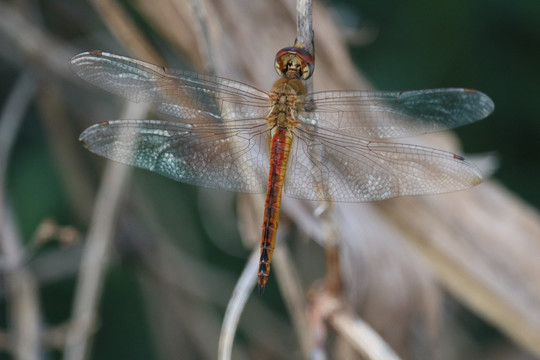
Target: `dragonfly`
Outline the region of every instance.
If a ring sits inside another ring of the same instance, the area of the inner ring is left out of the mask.
[[[494,110],[494,102],[480,91],[462,88],[431,89],[410,91],[328,91],[308,93],[304,82],[314,73],[314,58],[305,48],[294,46],[278,50],[274,63],[279,78],[268,93],[234,80],[154,65],[143,61],[99,51],[84,52],[71,58],[71,67],[79,77],[109,92],[134,102],[151,103],[163,117],[159,120],[117,120],[98,123],[83,131],[79,138],[90,151],[114,161],[152,171],[183,183],[244,193],[266,193],[257,281],[259,292],[263,293],[269,276],[279,219],[282,192],[294,198],[319,201],[362,202],[381,200],[407,195],[437,194],[467,189],[482,182],[482,174],[478,168],[459,154],[410,144],[400,144],[385,139],[413,136],[457,127],[485,118]]]

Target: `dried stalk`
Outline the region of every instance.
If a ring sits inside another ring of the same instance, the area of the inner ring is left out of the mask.
[[[289,314],[302,350],[303,357],[308,359],[313,347],[313,340],[310,331],[306,331],[310,326],[307,314],[307,308],[308,308],[299,275],[289,250],[284,244],[276,247],[274,254],[275,259],[274,264],[275,275],[278,281]],[[281,232],[278,236],[282,239],[286,237],[289,229],[285,227],[282,220]]]
[[[15,66],[40,66],[50,72],[59,77],[69,81],[74,81],[75,78],[67,65],[70,58],[77,53],[76,49],[45,32],[30,19],[27,18],[21,11],[5,2],[0,2],[0,31],[6,38],[17,50],[21,52],[27,62],[22,62],[20,58],[11,57],[14,54],[6,53],[0,51],[0,55],[11,61]]]
[[[229,360],[231,359],[234,340],[239,320],[250,294],[257,279],[257,275],[256,271],[258,267],[259,257],[259,251],[256,247],[252,252],[242,274],[238,280],[226,310],[220,335],[218,354],[218,360]]]
[[[163,63],[161,56],[155,51],[153,47],[126,12],[115,0],[92,0],[91,2],[104,20],[111,32],[117,39],[118,41],[126,46],[132,54],[135,54],[142,59],[156,63]]]
[[[373,328],[364,321],[349,311],[344,310],[344,304],[337,298],[326,296],[322,296],[318,305],[320,307],[322,315],[331,325],[335,330],[341,336],[366,360],[398,360],[400,359],[389,346]]]
[[[39,94],[38,103],[42,115],[44,127],[58,168],[62,178],[64,186],[68,194],[77,218],[85,222],[89,221],[91,214],[92,199],[95,197],[94,190],[86,170],[80,160],[82,151],[84,151],[77,140],[78,136],[73,124],[67,115],[61,96],[61,89],[56,79],[43,75],[40,83],[42,88]]]
[[[25,73],[19,78],[4,107],[0,119],[0,244],[3,255],[8,295],[9,320],[11,329],[11,340],[12,350],[15,359],[24,360],[31,360],[39,358],[42,352],[41,344],[40,313],[36,282],[30,271],[24,267],[25,254],[23,247],[23,242],[19,235],[5,195],[6,187],[6,171],[11,150],[16,138],[18,130],[35,92],[35,83],[29,73]]]
[[[98,194],[81,262],[81,266],[77,283],[70,329],[66,341],[64,355],[65,360],[84,360],[89,356],[91,340],[95,329],[97,310],[112,247],[112,241],[119,212],[122,201],[128,187],[129,175],[132,170],[128,167],[117,163],[109,162],[106,167]],[[142,118],[146,112],[146,105],[128,103],[121,118]]]

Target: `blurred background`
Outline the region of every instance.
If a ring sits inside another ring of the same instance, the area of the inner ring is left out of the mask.
[[[3,211],[2,236],[14,239],[15,249],[2,247],[0,359],[26,358],[14,355],[17,306],[18,281],[30,286],[37,312],[43,359],[62,359],[73,315],[85,239],[96,215],[93,210],[106,161],[86,151],[77,140],[80,132],[93,123],[120,118],[126,103],[81,81],[69,70],[69,59],[79,52],[98,49],[178,68],[203,72],[207,70],[192,2],[171,0],[145,1],[45,1],[0,1],[0,103],[2,126]],[[370,82],[375,88],[389,90],[454,87],[475,88],[489,95],[497,105],[493,116],[456,131],[465,154],[495,153],[499,165],[493,177],[502,194],[513,199],[508,209],[498,207],[485,218],[507,219],[535,235],[538,225],[540,158],[539,144],[540,82],[540,2],[533,0],[511,1],[336,1],[316,5],[314,22],[318,62],[340,75],[333,76],[318,67],[315,73],[315,90],[332,87],[325,79],[350,78],[349,88]],[[135,169],[123,185],[112,245],[105,249],[109,263],[98,291],[97,322],[92,326],[91,359],[215,359],[220,327],[227,301],[257,239],[247,240],[250,229],[243,206],[234,194],[199,189]],[[384,337],[403,358],[472,359],[540,359],[540,349],[525,345],[535,342],[527,337],[540,322],[540,310],[529,314],[522,341],[518,324],[507,325],[475,310],[479,305],[452,286],[438,284],[439,270],[424,270],[435,291],[443,330],[434,335],[413,321],[400,331],[416,338],[401,337],[393,342],[390,329]],[[294,39],[294,0],[274,3],[231,1],[206,1],[210,27],[225,29],[218,45],[220,58],[214,70],[221,76],[234,78],[268,90],[276,78],[271,62],[278,47],[291,46]],[[234,359],[297,359],[303,356],[277,282],[272,278],[263,297],[251,296],[237,334]],[[305,293],[324,276],[324,254],[320,246],[307,240],[312,236],[292,219],[289,234]],[[327,25],[339,36],[361,76],[344,72],[349,68],[336,65],[324,39]],[[538,305],[538,285],[525,281],[500,290],[503,294],[524,295],[523,304]],[[508,272],[520,278],[525,265],[518,257],[508,257]],[[524,237],[520,231],[501,234],[510,244]],[[507,269],[498,259],[490,258],[493,266]],[[401,319],[383,325],[392,330]],[[255,232],[259,231],[261,216],[256,217]],[[540,259],[540,254],[525,250],[533,258]],[[414,292],[414,288],[404,283],[405,292]],[[527,214],[523,224],[517,209]],[[385,275],[373,269],[373,279]],[[211,21],[220,16],[219,27]],[[335,358],[362,358],[344,355]]]
[[[399,89],[440,87],[471,87],[489,94],[496,104],[495,113],[487,120],[457,130],[463,147],[468,152],[495,151],[500,161],[495,177],[536,208],[540,205],[540,194],[535,183],[539,176],[539,164],[537,147],[539,136],[538,108],[536,84],[540,73],[534,70],[540,56],[536,48],[540,40],[540,5],[534,1],[476,1],[472,2],[458,0],[443,3],[431,4],[422,1],[404,2],[395,1],[373,2],[335,2],[342,14],[354,14],[355,18],[371,36],[366,36],[370,43],[364,46],[351,46],[351,55],[366,76],[380,89]]]

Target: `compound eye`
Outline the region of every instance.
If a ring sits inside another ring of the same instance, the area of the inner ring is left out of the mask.
[[[277,52],[275,59],[275,67],[276,71],[281,77],[301,79],[306,80],[313,74],[314,68],[314,59],[310,53],[302,48],[296,47],[286,47]]]

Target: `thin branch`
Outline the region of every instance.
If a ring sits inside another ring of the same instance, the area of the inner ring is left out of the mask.
[[[0,1],[0,33],[4,35],[7,40],[28,59],[32,60],[32,65],[41,65],[55,74],[67,80],[72,82],[76,80],[72,73],[66,65],[71,57],[78,52],[76,49],[62,42],[41,29],[37,25],[22,14],[17,8]],[[16,66],[28,65],[18,59],[14,59],[11,55],[0,51],[1,56],[11,61]]]
[[[336,332],[340,335],[366,360],[398,360],[400,359],[383,339],[365,322],[346,309],[346,305],[342,303],[340,299],[328,293],[321,292],[316,298],[314,308],[320,311],[318,315],[329,322]]]
[[[142,59],[156,63],[163,63],[161,56],[156,52],[143,33],[139,29],[132,19],[121,6],[114,0],[92,0],[91,2],[99,13],[112,33],[120,43],[125,45],[131,53]]]
[[[313,44],[314,38],[313,26],[312,17],[312,0],[297,0],[297,5],[296,9],[297,17],[297,32],[296,45],[301,45],[307,50],[315,57]]]
[[[85,360],[90,352],[90,345],[94,329],[98,305],[107,268],[115,226],[122,199],[126,192],[130,172],[130,168],[118,163],[108,162],[99,191],[83,255],[75,296],[71,328],[66,341],[64,356],[65,360]],[[128,103],[121,118],[142,118],[146,112],[146,105]],[[135,141],[125,140],[128,144]]]
[[[236,285],[226,310],[220,335],[218,354],[218,360],[230,360],[236,331],[240,317],[242,313],[248,298],[251,293],[257,277],[257,270],[259,259],[259,249],[255,248],[252,252],[246,265]]]
[[[61,88],[57,79],[46,74],[40,74],[40,85],[41,89],[37,101],[42,117],[42,123],[59,172],[74,212],[77,218],[87,223],[91,217],[92,202],[95,196],[95,189],[91,183],[88,169],[84,168],[81,155],[84,150],[77,140],[78,135],[73,123],[66,111],[62,98]]]
[[[282,225],[276,241],[277,245],[274,252],[274,260],[276,277],[286,305],[296,331],[300,344],[304,358],[308,359],[312,348],[312,340],[310,332],[305,330],[309,328],[309,320],[307,316],[307,305],[299,275],[294,265],[289,249],[285,246],[281,240],[285,237],[288,232],[288,227],[285,227],[282,220]]]
[[[4,207],[4,212],[0,234],[3,243],[2,250],[5,251],[5,256],[12,265],[6,272],[6,283],[9,289],[8,294],[10,313],[9,319],[12,330],[11,337],[11,344],[14,358],[20,360],[29,360],[40,359],[42,352],[40,320],[41,319],[40,308],[38,298],[38,289],[35,278],[31,272],[23,266],[23,261],[24,251],[22,247],[22,240],[20,235],[17,230],[13,216],[11,211]]]
[[[0,178],[1,183],[0,190],[0,222],[2,246],[7,273],[6,279],[8,286],[11,311],[10,317],[13,329],[14,352],[17,359],[34,359],[39,353],[40,348],[39,333],[39,315],[35,282],[31,274],[22,267],[24,259],[24,251],[22,247],[22,241],[17,233],[11,213],[7,208],[7,202],[5,198],[5,177],[10,151],[15,140],[17,132],[30,101],[34,94],[35,84],[28,74],[24,74],[18,81],[4,109],[0,123],[1,163]]]
[[[320,219],[322,232],[322,241],[325,249],[326,261],[326,268],[325,290],[336,296],[340,296],[343,289],[343,280],[341,272],[339,252],[340,244],[338,239],[339,231],[334,217],[335,213],[334,203],[330,202],[323,203],[322,201],[313,213]]]
[[[0,119],[0,178],[1,184],[0,191],[4,192],[5,180],[5,176],[10,153],[16,138],[16,136],[30,102],[34,95],[35,89],[35,84],[29,73],[24,73],[17,81],[14,89],[11,93],[2,112]]]
[[[21,239],[17,231],[15,223],[7,206],[7,200],[5,195],[7,166],[10,154],[25,113],[35,93],[35,84],[29,73],[25,73],[17,81],[14,89],[7,100],[0,119],[0,209],[1,249],[4,257],[6,270],[6,281],[9,290],[8,295],[10,311],[10,320],[13,330],[12,337],[13,350],[16,359],[38,359],[41,350],[39,320],[40,318],[37,291],[34,277],[23,265],[25,256]]]
[[[296,10],[297,26],[297,33],[295,42],[295,46],[300,46],[304,48],[315,58],[314,39],[312,12],[312,0],[297,0]],[[305,82],[306,88],[308,94],[313,91],[313,75]]]
[[[205,71],[208,73],[215,75],[217,58],[215,48],[212,43],[206,10],[201,0],[190,0],[191,7],[194,19],[194,28],[201,55],[204,61]],[[176,5],[177,1],[172,2]]]
[[[405,238],[422,254],[447,290],[470,308],[503,331],[516,342],[536,354],[540,354],[540,318],[537,313],[540,303],[540,291],[537,285],[540,274],[538,263],[540,228],[540,214],[509,193],[493,180],[489,180],[475,189],[456,194],[442,196],[422,199],[410,198],[380,203],[379,207],[402,232]],[[414,202],[423,202],[423,206],[419,206]]]
[[[192,302],[198,304],[213,304],[224,309],[230,301],[228,292],[214,291],[219,288],[230,290],[238,279],[235,274],[230,274],[222,268],[206,265],[199,260],[185,253],[169,239],[156,216],[153,200],[141,197],[142,191],[137,191],[137,182],[134,186],[135,203],[143,223],[136,224],[148,227],[149,233],[136,226],[129,226],[132,233],[128,236],[132,241],[142,243],[148,239],[153,239],[151,247],[144,247],[140,254],[144,266],[151,281],[144,284],[146,292],[153,292],[148,298],[162,301],[158,309],[151,309],[151,320],[154,324],[169,320],[159,320],[173,309],[187,302]],[[258,322],[239,322],[238,327],[248,342],[259,345],[262,349],[270,349],[278,358],[285,359],[289,358],[289,349],[286,341],[290,339],[290,324],[277,313],[264,304],[263,298],[257,297],[250,299],[249,311],[257,316]],[[201,332],[199,327],[192,328],[189,324],[182,325],[178,324],[181,330],[188,331],[193,340],[203,343],[214,339],[214,335]],[[156,344],[161,347],[168,343],[170,339],[158,330],[156,334]],[[274,329],[275,333],[271,338],[265,337],[265,329],[260,326],[261,322]],[[249,286],[245,286],[246,298],[252,292],[255,281]],[[241,352],[239,347],[235,346],[235,358],[239,358]],[[250,273],[254,274],[257,270],[252,268]],[[179,276],[188,273],[192,276]],[[220,315],[219,322],[224,322]],[[179,331],[175,325],[174,331]],[[214,343],[217,347],[218,340]],[[240,292],[239,297],[244,296]],[[184,323],[187,317],[183,317]]]

